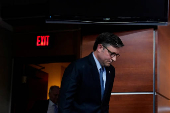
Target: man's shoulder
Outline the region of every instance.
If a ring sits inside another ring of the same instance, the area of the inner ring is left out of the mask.
[[[90,56],[86,56],[86,57],[81,58],[76,61],[77,64],[82,63],[88,63],[88,61]]]
[[[77,67],[84,65],[88,64],[87,65],[90,63],[90,58],[91,56],[89,54],[88,56],[81,58],[73,62],[69,65],[70,67],[75,66],[79,66]]]

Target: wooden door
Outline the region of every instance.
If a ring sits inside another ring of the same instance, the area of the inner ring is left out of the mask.
[[[22,66],[24,65],[20,62],[18,62],[18,63],[14,69],[13,90],[12,101],[12,109],[11,113],[28,113],[28,112],[32,107],[35,101],[39,100],[43,100],[47,99],[47,95],[48,77],[48,73],[42,71],[29,66]],[[24,69],[22,68],[25,67]]]
[[[25,71],[31,71],[27,73],[29,73],[27,81],[28,87],[28,101],[26,111],[27,111],[32,108],[33,105],[35,101],[40,100],[46,100],[47,98],[48,81],[48,73],[42,71],[31,67],[27,67],[29,68]]]

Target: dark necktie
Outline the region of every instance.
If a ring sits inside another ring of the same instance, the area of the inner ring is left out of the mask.
[[[100,78],[101,90],[101,101],[103,99],[104,91],[104,87],[103,74],[103,68],[100,68]]]
[[[55,103],[54,106],[55,108],[54,109],[55,113],[58,113],[58,108]]]

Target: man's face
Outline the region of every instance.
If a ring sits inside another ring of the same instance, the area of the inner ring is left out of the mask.
[[[119,52],[118,48],[116,48],[110,45],[106,47],[102,46],[104,45],[98,45],[102,47],[99,48],[101,49],[99,55],[99,62],[100,62],[102,66],[106,66],[106,67],[110,66],[113,61],[116,61],[117,56],[116,55],[117,54],[119,54]],[[116,54],[114,55],[111,54],[114,53]]]
[[[50,99],[53,103],[57,104],[58,102],[59,89],[58,88],[54,88],[54,90],[53,88],[49,94]]]

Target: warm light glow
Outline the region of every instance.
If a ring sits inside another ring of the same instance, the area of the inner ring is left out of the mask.
[[[51,86],[55,85],[60,87],[63,74],[64,74],[65,68],[71,63],[69,62],[65,63],[54,63],[42,64],[38,64],[46,68],[43,69],[41,70],[47,73],[48,73],[48,84],[47,95],[47,99],[49,99],[49,90]]]
[[[45,36],[37,36],[37,42],[36,46],[48,46],[49,44],[49,37],[51,36],[47,35]]]

